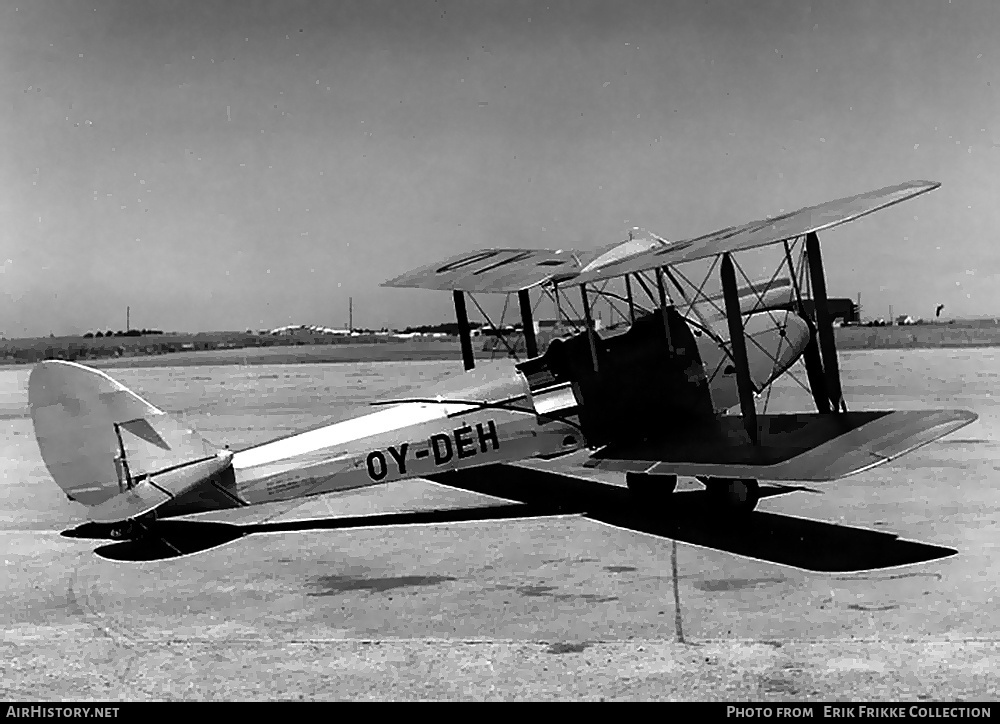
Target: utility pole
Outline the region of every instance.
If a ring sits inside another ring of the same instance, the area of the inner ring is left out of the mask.
[[[125,332],[129,331],[130,327],[130,308],[131,307],[127,306],[126,321],[126,327]]]
[[[353,298],[349,296],[349,330],[353,332]]]
[[[857,295],[857,304],[856,308],[857,322],[860,323],[862,318],[861,295],[860,291]]]

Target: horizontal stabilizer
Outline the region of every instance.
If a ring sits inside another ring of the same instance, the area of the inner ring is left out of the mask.
[[[91,507],[88,511],[88,518],[94,522],[103,523],[111,523],[123,521],[141,516],[170,501],[172,496],[147,482],[142,482],[132,489],[117,495],[96,506]]]
[[[166,470],[145,478],[137,483],[134,487],[90,508],[87,515],[90,520],[100,523],[113,523],[138,517],[155,509],[203,483],[226,468],[231,463],[232,453],[224,451],[215,456]]]
[[[610,444],[592,456],[584,466],[616,471],[783,481],[829,481],[855,474],[886,462],[961,428],[977,419],[977,414],[962,410],[851,412],[835,414],[791,414],[758,416],[760,444],[751,444],[739,416],[721,418],[717,427],[692,429],[661,440]]]

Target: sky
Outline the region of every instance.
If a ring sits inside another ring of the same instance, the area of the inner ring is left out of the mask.
[[[914,178],[943,182],[936,191],[821,234],[831,296],[862,296],[863,316],[930,315],[943,302],[946,317],[999,316],[1000,142],[1000,3],[938,0],[739,2],[438,1],[279,2],[2,0],[0,9],[0,336],[18,337],[124,328],[127,305],[133,327],[196,331],[270,328],[289,323],[343,325],[353,296],[355,326],[400,327],[452,319],[450,294],[379,287],[383,280],[459,252],[489,247],[594,248],[622,239],[634,225],[675,240]]]

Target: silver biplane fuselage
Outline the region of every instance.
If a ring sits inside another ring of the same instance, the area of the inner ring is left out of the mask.
[[[578,425],[544,417],[533,404],[527,381],[513,363],[506,361],[478,366],[420,394],[426,401],[401,402],[376,412],[234,453],[232,462],[239,496],[250,503],[260,503],[390,482],[486,464],[515,461],[535,457],[548,458],[573,452],[587,446]],[[791,312],[751,314],[746,323],[746,337],[751,341],[750,370],[755,385],[761,390],[797,360],[810,336],[807,324]],[[715,410],[721,413],[740,404],[733,370],[725,371],[729,359],[713,336],[692,324],[700,355],[711,381],[709,387]],[[522,409],[514,410],[482,405],[502,401],[524,400]],[[476,404],[462,404],[445,400],[469,400]]]
[[[576,416],[558,420],[537,407],[526,378],[512,361],[482,364],[419,393],[419,397],[391,401],[370,413],[235,452],[216,450],[189,428],[174,432],[201,443],[196,452],[203,466],[190,468],[191,475],[218,474],[217,468],[232,471],[217,482],[224,503],[250,505],[329,493],[483,465],[565,455],[589,446]],[[154,506],[161,517],[202,510],[205,496],[184,496],[187,478],[171,487],[163,473],[147,475],[150,493],[163,489],[167,496],[133,496],[132,501],[108,494],[128,492],[144,472],[170,466],[155,462],[157,449],[155,434],[144,432],[132,422],[147,419],[163,439],[172,439],[160,428],[177,423],[103,373],[74,363],[53,361],[41,364],[32,375],[30,389],[37,436],[44,458],[70,498],[91,507],[90,517],[97,522],[112,523]],[[745,326],[752,380],[762,390],[796,361],[809,338],[808,324],[789,311],[750,314]],[[713,406],[721,414],[740,403],[735,377],[720,333],[691,322],[690,327],[706,372]],[[54,419],[50,411],[73,407],[66,394],[96,385],[95,396],[110,401],[112,393],[142,407],[128,412],[104,411],[111,417],[86,428],[78,420]],[[108,463],[110,452],[117,452],[114,477],[97,472]],[[80,450],[92,451],[92,458],[81,468]],[[168,471],[176,476],[186,469],[182,466]],[[82,472],[87,466],[95,469],[91,475]]]

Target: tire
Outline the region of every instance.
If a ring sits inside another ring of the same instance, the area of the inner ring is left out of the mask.
[[[121,541],[130,540],[135,536],[135,527],[133,523],[129,521],[116,524],[110,529],[109,534],[112,539]]]
[[[677,475],[652,475],[644,473],[626,473],[626,483],[633,498],[637,504],[645,506],[650,505],[661,506],[669,503],[677,484]]]
[[[727,512],[736,513],[748,513],[754,510],[760,498],[758,481],[751,479],[716,479],[703,480],[717,504]]]

